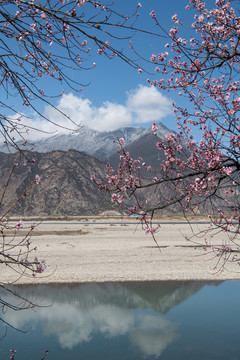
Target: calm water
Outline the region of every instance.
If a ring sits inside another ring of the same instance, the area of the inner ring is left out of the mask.
[[[50,350],[46,360],[139,360],[143,359],[188,360],[235,360],[240,359],[240,281],[228,281],[226,282],[164,282],[105,284],[90,284],[71,286],[55,286],[18,287],[18,291],[25,297],[31,298],[43,305],[53,305],[25,311],[8,311],[1,317],[13,326],[27,332],[22,333],[9,327],[6,336],[0,341],[0,359],[8,359],[10,355],[9,349],[17,349],[15,360],[39,360],[46,350]],[[1,322],[0,329],[0,337],[5,333],[5,327]]]

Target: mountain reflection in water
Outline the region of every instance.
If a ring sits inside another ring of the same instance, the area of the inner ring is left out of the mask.
[[[181,336],[181,323],[165,316],[170,312],[195,294],[206,285],[219,285],[221,282],[157,282],[129,283],[111,283],[95,284],[42,286],[19,286],[14,288],[24,297],[28,299],[34,297],[35,302],[39,303],[41,307],[36,307],[33,311],[29,310],[16,312],[8,310],[2,317],[14,327],[23,330],[29,330],[27,334],[19,334],[15,329],[11,334],[11,340],[15,339],[19,336],[27,342],[27,338],[33,330],[37,332],[44,351],[44,338],[50,338],[57,342],[54,346],[62,349],[62,355],[51,356],[51,347],[47,360],[56,359],[73,359],[73,351],[80,347],[93,344],[96,339],[104,339],[104,343],[114,341],[118,338],[128,343],[127,347],[133,351],[132,355],[122,355],[122,359],[159,358],[168,347],[178,341]],[[8,335],[0,343],[5,349],[8,344],[10,349],[15,346],[13,340],[10,347]],[[95,357],[84,355],[76,359],[91,359]],[[108,358],[105,353],[104,359],[118,359],[117,355]],[[21,360],[21,349],[18,349],[18,355],[17,360]],[[8,294],[4,299],[10,301]],[[99,354],[95,359],[102,359]]]

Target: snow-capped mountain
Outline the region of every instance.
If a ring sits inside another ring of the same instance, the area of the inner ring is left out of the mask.
[[[134,127],[125,127],[117,130],[105,132],[101,132],[82,126],[79,131],[61,135],[55,135],[42,140],[37,141],[33,144],[33,150],[42,153],[51,152],[49,151],[58,150],[67,151],[71,149],[77,150],[103,161],[107,161],[110,156],[116,152],[116,145],[114,141],[117,137],[124,138],[125,146],[127,146],[144,136],[152,132],[152,128]],[[167,127],[160,123],[158,125],[157,134],[159,138],[165,137],[166,133],[171,132]],[[0,147],[0,152],[8,152],[6,145]],[[28,147],[23,148],[25,149],[31,149],[32,145]]]

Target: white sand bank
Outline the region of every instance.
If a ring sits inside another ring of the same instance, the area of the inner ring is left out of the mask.
[[[191,236],[191,230],[188,224],[163,223],[157,235],[160,251],[156,246],[151,236],[145,234],[141,227],[134,224],[104,224],[99,219],[93,224],[55,223],[45,222],[38,226],[32,239],[33,246],[37,246],[37,255],[39,259],[45,259],[47,266],[45,273],[36,278],[28,277],[21,277],[17,283],[58,283],[81,282],[125,281],[170,280],[215,280],[240,279],[240,267],[235,264],[226,266],[223,272],[218,272],[213,269],[218,260],[208,248],[205,252],[201,248],[194,249],[194,244],[187,242],[183,235]],[[14,282],[17,278],[16,274],[6,268],[1,268],[1,282]],[[225,241],[224,234],[219,234],[214,241],[220,244]],[[195,225],[195,230],[206,228],[206,224]]]

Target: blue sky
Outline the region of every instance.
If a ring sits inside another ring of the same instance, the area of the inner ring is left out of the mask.
[[[92,47],[92,55],[89,61],[97,63],[94,69],[87,71],[81,71],[72,75],[77,77],[81,83],[90,84],[80,93],[75,93],[64,85],[53,86],[49,83],[44,83],[52,93],[64,90],[65,94],[61,99],[53,102],[57,106],[77,123],[88,126],[97,130],[112,130],[124,126],[142,126],[147,127],[151,125],[153,121],[161,121],[169,128],[176,129],[175,118],[171,113],[171,104],[172,100],[179,101],[175,94],[161,93],[148,85],[143,77],[135,70],[119,59],[109,60],[103,55],[97,55],[97,48]],[[189,0],[140,0],[142,7],[138,9],[140,14],[136,26],[151,31],[156,31],[156,26],[149,13],[154,10],[162,26],[168,31],[172,25],[171,16],[176,13],[183,19],[190,24],[192,20],[190,13],[184,10]],[[164,46],[168,39],[137,33],[132,39],[133,44],[143,57],[150,59],[151,55],[165,50]],[[26,124],[51,132],[64,132],[60,128],[56,129],[51,125],[32,113],[32,119],[24,120]],[[132,13],[136,7],[138,1],[132,0],[116,0],[112,8],[122,13]],[[50,119],[72,129],[73,125],[67,124],[66,119],[48,107],[40,104],[40,110]],[[117,43],[120,48],[126,49],[132,57],[128,39]],[[44,136],[30,130],[30,137],[38,138]],[[121,36],[120,30],[116,34]],[[139,61],[143,66],[145,62]]]

